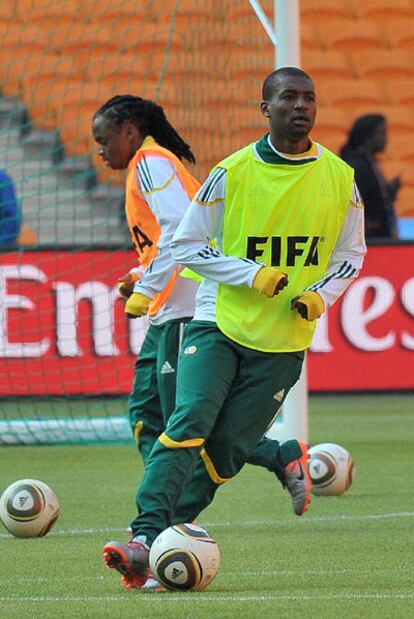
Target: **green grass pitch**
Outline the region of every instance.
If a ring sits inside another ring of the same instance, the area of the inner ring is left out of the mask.
[[[101,559],[101,548],[106,540],[126,538],[124,531],[135,511],[134,494],[142,469],[133,445],[38,447],[0,447],[0,489],[19,478],[32,477],[43,480],[55,490],[60,500],[61,514],[52,532],[43,539],[19,540],[0,528],[0,615],[1,619],[52,618],[198,618],[289,618],[340,619],[361,618],[412,619],[414,615],[414,563],[413,559],[414,501],[414,395],[344,396],[310,398],[310,443],[337,442],[350,450],[356,464],[356,478],[350,490],[341,497],[313,497],[308,513],[300,519],[293,514],[289,496],[270,473],[247,465],[239,476],[218,492],[215,502],[198,519],[217,539],[221,552],[221,567],[215,580],[204,593],[188,593],[127,591],[122,588],[119,575],[105,568]]]

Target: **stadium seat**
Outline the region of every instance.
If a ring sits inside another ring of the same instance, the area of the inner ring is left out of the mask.
[[[350,124],[350,114],[333,106],[318,106],[318,108],[315,125],[311,133],[311,138],[337,153],[340,147],[344,144],[346,140],[348,131]]]
[[[357,18],[362,19],[376,20],[382,23],[385,21],[402,18],[409,18],[413,16],[413,11],[414,9],[412,0],[351,0],[350,3],[354,14]]]
[[[317,86],[319,80],[334,78],[354,78],[356,75],[348,54],[332,51],[328,52],[320,50],[310,50],[304,55],[303,62],[303,69],[310,74]]]
[[[249,79],[252,80],[259,80],[269,74],[274,69],[275,63],[275,53],[272,45],[266,45],[261,49],[256,51],[242,48],[234,49],[231,54],[231,64],[229,67],[231,78],[236,81]]]
[[[388,100],[391,105],[396,105],[414,108],[414,77],[401,79],[402,78],[396,78],[392,75],[390,75],[389,79],[385,82],[384,87],[387,93]]]
[[[146,8],[144,2],[137,2],[137,0],[124,0],[115,2],[112,0],[94,0],[91,2],[80,2],[78,9],[79,18],[87,22],[104,24],[102,23],[110,24],[123,18],[139,22],[146,16]]]
[[[44,21],[46,22],[54,17],[60,17],[61,23],[76,20],[79,10],[79,3],[75,1],[65,2],[52,2],[49,0],[16,0],[15,5],[15,15],[17,19],[22,22],[29,22],[33,24],[39,21]]]
[[[41,29],[36,26],[28,25],[21,26],[16,23],[9,24],[0,22],[0,32],[1,48],[10,48],[15,50],[20,49],[26,49],[27,53],[36,50],[46,50],[47,42],[42,34]]]
[[[390,180],[397,176],[400,176],[402,182],[402,186],[414,188],[414,166],[413,162],[396,159],[390,157],[394,154],[388,149],[383,161],[382,166],[386,178]],[[413,203],[413,212],[414,210],[414,201]]]
[[[92,51],[89,55],[89,59],[85,67],[85,73],[88,79],[94,80],[98,80],[102,78],[117,76],[121,79],[127,80],[133,76],[150,77],[147,64],[151,56],[143,54],[138,55],[134,53],[119,53],[115,52],[110,54],[100,51]]]
[[[414,77],[414,56],[408,52],[397,49],[388,49],[386,50],[361,50],[356,52],[352,57],[355,72],[359,79],[364,79],[366,78],[381,81],[387,81],[390,77],[402,79]]]
[[[338,20],[328,20],[322,21],[315,25],[315,36],[319,37],[322,47],[330,51],[341,51],[347,53],[356,53],[362,49],[380,49],[386,47],[383,30],[380,25],[370,23],[366,21],[360,21],[352,19],[336,21]]]
[[[22,247],[28,247],[36,245],[38,241],[37,233],[29,226],[23,223],[21,227],[18,239],[18,245]]]
[[[62,56],[54,54],[45,54],[38,50],[34,50],[31,54],[27,54],[27,50],[16,50],[15,55],[6,62],[5,55],[5,51],[11,51],[6,48],[6,50],[0,49],[0,59],[1,63],[0,72],[2,83],[2,93],[7,96],[20,96],[23,86],[23,82],[34,84],[40,79],[63,77],[70,79],[85,79],[85,74],[79,69],[73,56]]]
[[[392,154],[395,159],[414,164],[414,142],[410,133],[405,135],[395,135],[391,136],[389,141],[388,152]]]
[[[396,204],[397,212],[400,217],[414,217],[414,188],[407,185],[403,185],[398,195]]]
[[[166,53],[165,50],[156,50],[148,56],[146,70],[146,74],[159,79],[161,75],[165,75],[165,79],[172,80],[183,78],[190,80],[195,79],[208,81],[214,70],[214,61],[210,54],[199,51],[191,54],[189,59],[189,53],[186,51],[177,51],[171,54]]]
[[[383,27],[384,35],[389,46],[402,50],[413,52],[414,48],[414,15],[410,18],[400,19],[385,23]]]
[[[331,105],[336,106],[341,109],[350,111],[358,109],[364,108],[368,111],[374,106],[378,107],[387,103],[386,94],[381,84],[375,81],[348,79],[343,78],[341,79],[335,79],[323,80],[319,83],[316,91],[319,103],[322,105]]]
[[[88,25],[77,23],[64,28],[61,28],[51,31],[48,36],[48,50],[65,55],[74,54],[78,57],[79,61],[85,61],[90,51],[101,50],[108,53],[115,51],[118,47],[119,43],[114,40],[111,30],[107,27],[102,27],[98,28],[95,26],[89,27]]]
[[[390,105],[383,108],[382,112],[387,120],[389,136],[400,135],[404,135],[414,132],[414,106],[406,105],[408,106],[400,105]]]
[[[306,21],[309,22],[315,21],[316,22],[327,19],[335,19],[348,18],[352,16],[349,0],[335,0],[335,2],[326,2],[326,0],[301,0],[300,5],[300,10],[301,18]]]

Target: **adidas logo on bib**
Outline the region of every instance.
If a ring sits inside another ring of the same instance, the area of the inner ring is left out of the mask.
[[[161,374],[175,373],[175,370],[168,361],[165,361],[161,368]]]

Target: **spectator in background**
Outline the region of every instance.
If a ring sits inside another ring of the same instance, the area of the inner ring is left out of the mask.
[[[398,238],[394,203],[401,184],[400,177],[396,177],[389,182],[385,178],[378,161],[376,155],[384,151],[387,143],[387,128],[385,116],[379,114],[370,114],[359,117],[355,122],[349,132],[347,143],[340,149],[340,157],[355,169],[355,179],[365,204],[365,232],[367,238],[373,237]]]
[[[20,232],[21,222],[21,218],[19,204],[16,195],[13,181],[5,171],[0,168],[0,247],[12,247],[17,244]]]

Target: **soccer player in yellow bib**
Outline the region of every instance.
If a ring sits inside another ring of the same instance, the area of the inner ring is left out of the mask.
[[[198,285],[194,280],[178,276],[180,269],[171,254],[170,243],[178,225],[200,185],[180,160],[195,161],[192,151],[167,119],[162,108],[153,101],[130,95],[122,95],[111,98],[94,114],[93,133],[102,158],[113,169],[127,169],[125,209],[127,221],[140,264],[120,279],[120,292],[126,299],[125,311],[130,319],[149,315],[150,324],[135,366],[135,379],[128,403],[128,412],[133,434],[145,465],[155,441],[162,434],[175,405],[177,360],[184,331],[194,312],[194,300]],[[307,447],[299,441],[291,440],[280,445],[275,441],[263,438],[249,457],[249,463],[264,467],[275,473],[290,492],[295,513],[301,515],[307,510],[310,496],[310,481],[307,471],[302,477],[302,463],[306,469]],[[143,581],[135,574],[125,573],[121,564],[120,569],[125,587],[140,587]],[[112,544],[113,554],[106,545],[104,555],[109,567],[118,567],[113,555],[123,551]],[[182,504],[178,520],[192,520],[193,506]],[[152,577],[143,584],[146,589],[158,586]]]
[[[204,277],[197,294],[195,316],[186,329],[178,366],[176,408],[150,453],[137,497],[139,514],[132,524],[133,538],[127,545],[111,542],[103,548],[123,576],[145,578],[148,571],[149,548],[159,533],[172,524],[195,518],[213,499],[217,488],[234,477],[251,456],[289,391],[299,378],[305,351],[310,346],[317,319],[339,297],[358,274],[366,251],[363,233],[363,206],[353,179],[353,170],[327,149],[312,141],[309,136],[316,114],[316,97],[312,79],[300,69],[288,67],[272,72],[264,82],[261,112],[269,121],[270,132],[257,142],[249,145],[220,162],[194,197],[175,233],[171,245],[174,259]]]

